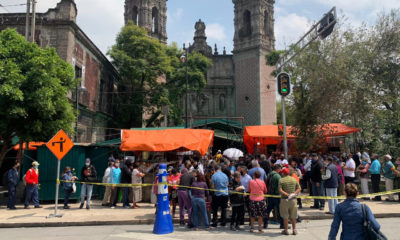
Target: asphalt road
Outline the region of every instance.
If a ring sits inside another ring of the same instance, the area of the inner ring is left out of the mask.
[[[46,228],[22,228],[0,229],[0,240],[5,239],[48,240],[90,240],[94,239],[103,240],[121,240],[125,239],[132,240],[169,240],[167,239],[198,240],[215,239],[222,240],[243,239],[281,239],[279,238],[291,239],[326,240],[330,228],[331,220],[322,220],[318,221],[304,221],[298,226],[299,236],[282,236],[277,225],[272,225],[270,229],[266,230],[264,234],[250,233],[246,227],[246,231],[234,232],[230,231],[229,228],[219,228],[208,231],[203,230],[197,231],[190,230],[176,226],[174,233],[166,235],[157,235],[152,233],[153,225],[98,226],[82,227],[68,227]],[[400,218],[387,218],[383,219],[377,219],[382,226],[382,230],[389,239],[400,239],[398,229],[400,225]]]

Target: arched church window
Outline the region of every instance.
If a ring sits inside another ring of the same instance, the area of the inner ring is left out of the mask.
[[[248,10],[246,10],[243,14],[243,36],[245,36],[246,37],[251,35],[252,33],[251,15],[251,12]]]
[[[226,107],[226,101],[225,96],[226,95],[222,94],[219,96],[219,110],[222,112],[224,112]]]
[[[152,33],[158,33],[159,29],[159,12],[157,8],[155,7],[153,7],[152,12]]]
[[[139,18],[138,7],[136,6],[134,6],[132,12],[133,13],[132,15],[132,19],[134,23],[134,24],[139,25]]]

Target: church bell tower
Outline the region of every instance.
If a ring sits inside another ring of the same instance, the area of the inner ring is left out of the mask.
[[[125,24],[132,20],[136,25],[145,29],[148,33],[148,35],[159,40],[161,42],[166,44],[167,40],[166,24],[167,22],[167,8],[166,4],[167,0],[125,0]]]
[[[246,125],[268,125],[276,122],[276,83],[275,79],[271,74],[274,68],[266,65],[265,55],[275,47],[274,26],[274,0],[233,0],[234,6],[234,24],[235,28],[234,43],[234,56],[236,92],[236,115],[245,117],[245,121]]]

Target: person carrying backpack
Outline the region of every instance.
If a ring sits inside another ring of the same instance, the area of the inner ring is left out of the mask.
[[[7,171],[7,185],[4,185],[8,187],[8,197],[7,208],[10,210],[14,210],[16,209],[15,205],[16,197],[16,189],[19,182],[19,179],[18,168],[20,165],[18,161],[15,161],[13,168]]]
[[[269,175],[267,178],[266,183],[267,188],[269,192],[269,194],[274,195],[280,195],[278,187],[281,177],[279,173],[281,169],[281,165],[278,164],[273,166],[273,170]],[[280,224],[280,228],[283,229],[283,220],[280,216],[280,198],[270,197],[268,197],[268,203],[266,213],[264,217],[264,229],[268,228],[269,214],[270,216],[271,211],[275,209],[275,211],[276,215],[279,220]]]

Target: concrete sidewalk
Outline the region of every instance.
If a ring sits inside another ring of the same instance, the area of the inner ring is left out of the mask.
[[[155,221],[155,209],[154,204],[143,203],[139,204],[142,207],[138,209],[126,209],[119,207],[112,209],[108,207],[102,207],[100,201],[92,201],[91,210],[79,209],[79,204],[71,204],[71,209],[67,210],[61,209],[58,211],[64,215],[60,218],[45,218],[54,212],[54,205],[42,205],[44,208],[37,209],[33,208],[24,210],[22,205],[18,205],[16,210],[8,210],[3,207],[0,210],[0,228],[29,227],[50,227],[73,226],[111,225],[151,224]],[[363,201],[371,208],[376,217],[381,218],[396,217],[400,217],[400,203],[396,202],[383,202]],[[303,209],[299,210],[303,220],[314,220],[330,219],[334,217],[324,213],[329,210],[327,202],[324,211],[310,209],[311,201],[303,201]],[[173,222],[179,222],[179,209],[177,208],[176,217]],[[228,217],[231,215],[228,212]]]

